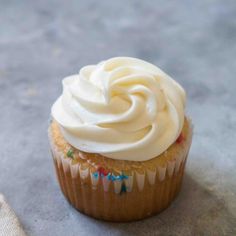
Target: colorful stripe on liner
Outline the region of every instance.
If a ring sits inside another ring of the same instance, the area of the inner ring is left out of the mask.
[[[120,175],[114,175],[107,170],[106,171],[103,167],[99,167],[96,172],[93,173],[94,178],[98,179],[96,178],[100,177],[102,178],[106,177],[109,180],[114,181],[119,180],[117,181],[121,181],[125,179],[128,179],[128,176],[123,174],[123,173]]]

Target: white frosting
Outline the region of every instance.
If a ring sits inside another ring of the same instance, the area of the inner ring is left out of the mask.
[[[95,65],[83,67],[77,75],[73,75],[68,77],[63,80],[63,93],[54,104],[52,108],[52,116],[60,125],[64,137],[72,146],[83,151],[91,153],[99,153],[107,157],[120,160],[143,161],[156,157],[166,150],[178,137],[182,129],[184,121],[185,93],[181,86],[157,67],[149,63],[135,58],[123,57],[116,57]]]

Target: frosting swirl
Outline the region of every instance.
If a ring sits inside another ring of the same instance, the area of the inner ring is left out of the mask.
[[[185,92],[181,86],[157,67],[147,62],[135,58],[123,57],[116,57],[100,63],[96,65],[86,66],[81,69],[78,75],[73,75],[68,77],[63,80],[63,93],[54,104],[52,108],[52,116],[59,123],[64,138],[73,146],[83,151],[91,153],[99,153],[107,157],[120,160],[143,161],[148,160],[157,156],[166,150],[177,138],[180,134],[184,122]]]

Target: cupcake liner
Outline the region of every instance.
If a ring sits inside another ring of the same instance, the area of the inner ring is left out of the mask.
[[[192,125],[189,129],[188,145],[179,153],[176,153],[176,157],[168,160],[166,165],[157,164],[159,165],[149,167],[144,165],[143,169],[136,169],[127,175],[119,171],[119,174],[115,173],[104,173],[104,170],[99,171],[95,171],[87,161],[74,163],[72,159],[68,158],[63,152],[58,149],[49,133],[49,136],[54,163],[58,180],[62,191],[65,196],[72,205],[81,212],[96,218],[111,221],[128,221],[141,219],[157,213],[166,208],[174,199],[180,190],[184,171],[192,136]]]

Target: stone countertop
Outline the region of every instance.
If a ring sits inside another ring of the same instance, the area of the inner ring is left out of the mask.
[[[235,97],[236,85],[236,4],[235,0],[223,1],[218,0],[182,1],[64,1],[51,0],[45,1],[8,1],[0,0],[0,144],[1,148],[0,167],[0,190],[6,197],[18,216],[27,233],[34,236],[49,235],[172,235],[236,235],[236,159],[235,155],[236,125],[236,101]],[[48,119],[51,105],[61,92],[61,79],[65,76],[77,72],[81,66],[94,63],[118,55],[138,57],[158,65],[183,85],[188,93],[188,113],[193,119],[195,131],[192,147],[188,161],[186,173],[181,193],[171,206],[161,214],[142,221],[122,224],[97,221],[79,213],[70,206],[62,195],[56,180],[47,138]]]

